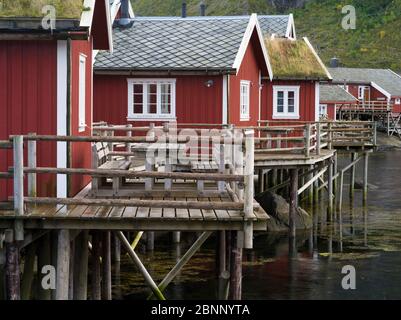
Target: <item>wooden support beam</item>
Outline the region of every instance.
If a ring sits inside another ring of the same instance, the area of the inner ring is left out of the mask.
[[[254,202],[254,156],[255,152],[254,139],[254,130],[250,130],[244,132],[245,144],[245,169],[244,173],[245,177],[244,185],[244,211],[245,219],[249,219],[253,216],[254,212],[253,206]],[[252,221],[248,220],[244,221],[244,229],[245,235],[244,248],[249,249],[253,249],[253,225]]]
[[[102,234],[102,300],[112,300],[112,296],[111,275],[111,236],[110,231],[104,231]]]
[[[94,300],[101,300],[101,265],[100,261],[101,257],[101,235],[99,231],[92,231],[92,252],[91,256],[92,260],[91,261],[91,290],[92,288],[91,299]]]
[[[181,258],[178,262],[159,284],[158,289],[162,292],[164,291],[171,282],[188,262],[192,257],[200,248],[203,244],[210,236],[213,233],[208,231],[203,233],[202,234]],[[152,298],[155,294],[154,291],[148,298],[148,299]]]
[[[56,300],[68,300],[69,294],[69,280],[70,258],[70,250],[71,248],[70,243],[70,239],[69,230],[61,230],[58,232],[57,253],[57,262],[56,285]]]
[[[5,239],[6,261],[5,271],[6,277],[6,296],[7,300],[21,300],[20,289],[20,265],[19,250],[14,237],[14,231],[11,229],[7,229],[5,232]]]
[[[51,236],[48,231],[43,237],[39,239],[37,254],[37,260],[38,282],[38,300],[51,300],[51,290],[42,288],[42,281],[43,277],[42,270],[44,266],[51,265]]]
[[[300,195],[307,189],[317,180],[326,172],[327,168],[325,168],[320,171],[311,179],[300,188],[297,192],[298,195]]]
[[[155,235],[154,231],[150,231],[146,233],[146,249],[149,251],[153,251],[154,249],[154,245]],[[137,243],[135,246],[136,247]],[[135,249],[134,247],[133,249]],[[139,243],[139,240],[138,241]]]
[[[23,140],[23,136],[15,136],[13,139],[13,147],[14,175],[13,179],[14,187],[13,191],[14,209],[16,216],[24,216],[24,174],[23,169],[24,163]],[[24,240],[24,235],[23,220],[16,220],[14,227],[15,234],[14,235],[16,241],[20,241]]]
[[[356,167],[356,161],[358,158],[358,153],[354,152],[352,152],[351,157],[351,163],[355,163],[351,168],[350,177],[350,187],[349,191],[351,200],[354,196],[355,190],[355,183]]]
[[[333,163],[332,159],[329,159],[328,170],[328,216],[330,221],[333,221],[334,200],[333,189]]]
[[[290,169],[290,196],[289,217],[289,229],[290,227],[289,236],[295,238],[296,236],[296,227],[295,223],[296,215],[298,207],[298,169]]]
[[[121,240],[122,245],[127,251],[130,257],[139,270],[140,272],[144,277],[145,281],[151,289],[155,296],[160,300],[165,300],[165,299],[162,293],[157,286],[144,266],[135,252],[131,247],[128,241],[124,235],[121,231],[115,232],[116,236]]]
[[[238,245],[238,237],[239,232],[231,232],[231,260],[230,273],[231,275],[230,279],[229,300],[242,300],[242,258],[243,252],[242,248]]]
[[[181,232],[179,231],[174,231],[172,235],[172,240],[174,241],[171,241],[175,244],[177,244],[181,242]]]
[[[364,155],[364,166],[363,185],[363,204],[365,205],[367,204],[368,194],[368,169],[369,153],[365,152]]]
[[[37,242],[33,242],[25,249],[25,253],[24,268],[22,276],[21,285],[21,299],[24,300],[29,300],[31,299],[33,279],[34,279],[34,269],[37,247]]]
[[[73,300],[87,300],[87,293],[88,271],[88,247],[89,235],[88,231],[82,231],[75,240],[74,265],[74,271]]]

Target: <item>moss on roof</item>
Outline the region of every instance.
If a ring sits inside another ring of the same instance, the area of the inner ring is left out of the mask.
[[[39,17],[43,17],[45,14],[42,13],[42,8],[47,5],[51,5],[55,7],[56,11],[56,15],[57,19],[62,18],[80,19],[82,11],[84,10],[83,4],[83,0],[0,0],[0,17],[30,17],[34,18]]]
[[[274,79],[327,79],[328,77],[324,69],[310,48],[304,40],[291,40],[279,38],[272,39],[267,37],[265,41],[273,71]]]

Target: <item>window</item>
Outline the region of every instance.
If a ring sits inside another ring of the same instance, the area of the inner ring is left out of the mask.
[[[319,105],[319,113],[320,117],[327,117],[328,113],[327,112],[327,104],[323,104]]]
[[[82,54],[81,54],[79,58],[79,112],[79,122],[78,124],[79,128],[79,132],[84,132],[86,128],[86,117],[85,112],[86,114],[86,56]]]
[[[370,87],[368,86],[359,86],[358,89],[358,99],[361,100],[366,101],[370,100]]]
[[[128,119],[154,120],[155,119],[168,119],[172,120],[175,119],[175,93],[176,83],[175,79],[128,79]]]
[[[245,121],[249,120],[250,118],[250,81],[241,81],[240,88],[240,120]]]
[[[273,119],[299,119],[299,86],[273,86]]]
[[[401,98],[396,98],[395,100],[395,104],[400,105],[401,103]]]

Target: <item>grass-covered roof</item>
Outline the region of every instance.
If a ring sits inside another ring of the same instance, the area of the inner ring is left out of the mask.
[[[304,40],[291,40],[279,38],[266,38],[265,43],[267,48],[275,79],[326,79],[329,77],[312,50]]]
[[[74,19],[80,19],[82,11],[84,10],[83,4],[83,0],[0,0],[0,17],[31,17],[29,18],[43,17],[45,14],[42,13],[42,8],[47,5],[51,5],[55,7],[56,11],[56,15],[57,19],[63,18]]]

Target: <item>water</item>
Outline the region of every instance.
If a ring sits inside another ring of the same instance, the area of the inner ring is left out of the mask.
[[[357,190],[352,204],[348,199],[348,187],[345,188],[342,228],[342,237],[339,223],[328,225],[324,220],[325,207],[322,203],[316,208],[308,208],[309,212],[313,212],[315,221],[313,230],[297,234],[296,253],[289,252],[289,243],[286,235],[269,235],[265,233],[256,234],[254,251],[244,251],[243,280],[243,299],[401,299],[401,150],[371,154],[369,164],[369,182],[378,188],[369,192],[368,207],[362,207],[362,194]],[[216,298],[215,238],[210,238],[199,253],[198,252],[164,293],[168,299],[212,299]],[[193,240],[188,238],[186,243],[177,246],[171,245],[166,235],[155,242],[156,246],[154,253],[139,252],[150,273],[156,282],[160,282],[177,260],[185,251]],[[114,297],[128,299],[145,299],[149,293],[141,277],[126,256],[122,261],[120,285],[114,285]],[[342,268],[346,265],[353,265],[356,270],[356,290],[345,290],[341,288]],[[358,169],[357,180],[362,176],[362,171]],[[350,159],[339,159],[344,163]]]

